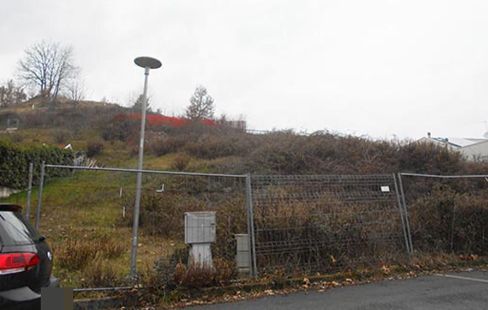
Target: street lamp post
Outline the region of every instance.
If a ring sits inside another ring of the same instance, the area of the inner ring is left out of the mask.
[[[146,120],[147,98],[147,86],[149,73],[150,69],[156,69],[161,67],[161,62],[155,58],[147,57],[139,57],[134,60],[135,64],[145,69],[145,77],[143,95],[141,109],[141,123],[139,147],[138,162],[138,166],[135,203],[133,215],[133,224],[131,250],[131,260],[130,275],[132,279],[137,279],[137,258],[138,236],[139,219],[140,211],[140,206],[142,183],[143,156],[144,148],[145,124]]]

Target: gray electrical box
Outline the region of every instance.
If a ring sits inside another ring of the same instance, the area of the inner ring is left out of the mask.
[[[185,212],[185,244],[207,243],[211,243],[215,242],[216,236],[216,218],[215,211],[206,211],[202,212]]]
[[[249,273],[251,269],[251,256],[249,240],[249,234],[236,234],[235,236],[237,245],[236,250],[237,248],[236,259],[236,265],[239,273]]]

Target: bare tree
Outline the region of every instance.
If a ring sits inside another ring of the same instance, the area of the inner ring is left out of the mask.
[[[194,94],[190,99],[190,105],[186,109],[186,117],[192,120],[199,120],[207,118],[214,118],[214,106],[213,104],[214,100],[208,93],[206,88],[202,86],[198,86],[195,90]]]
[[[13,80],[9,80],[5,85],[1,86],[0,87],[0,107],[5,107],[13,105],[18,104],[24,101],[27,97],[22,87],[16,86]]]
[[[41,96],[55,100],[59,93],[67,84],[71,80],[75,78],[78,72],[78,68],[74,65],[72,48],[67,46],[63,46],[58,43],[42,41],[33,45],[25,50],[25,56],[19,61],[18,70],[19,79],[27,85],[37,88]]]
[[[78,103],[84,99],[85,99],[85,89],[84,84],[81,80],[77,79],[74,79],[68,83],[66,87],[65,94],[65,96],[69,98],[71,100],[76,103]]]

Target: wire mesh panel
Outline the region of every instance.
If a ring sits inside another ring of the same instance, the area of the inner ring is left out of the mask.
[[[124,203],[125,197],[135,191],[135,174],[123,172],[89,171],[74,171],[67,168],[46,168],[46,175],[42,192],[39,217],[39,230],[47,239],[52,249],[54,258],[54,273],[62,282],[62,286],[77,287],[102,287],[126,285],[129,268],[131,229],[122,225],[128,216],[128,206]],[[33,195],[33,212],[31,212],[31,221],[35,222],[38,209],[38,195]],[[48,176],[55,169],[67,171],[67,176],[60,178]],[[145,244],[141,250],[145,249],[146,239],[142,239],[141,244]]]
[[[171,239],[181,248],[185,247],[184,243],[185,239],[185,212],[215,212],[216,221],[215,226],[215,241],[212,246],[214,257],[234,261],[236,252],[234,234],[247,233],[247,219],[245,203],[245,195],[244,178],[196,176],[174,175],[158,175],[144,174],[143,180],[144,190],[142,195],[140,225],[142,233]],[[134,204],[134,195],[129,195],[126,203],[129,207],[127,226],[132,223],[132,208]]]
[[[322,176],[252,176],[256,258],[259,272],[275,272],[277,268],[289,273],[301,271],[321,271],[325,272],[340,268],[356,266],[360,264],[371,264],[406,254],[394,175],[370,175],[366,176],[346,175],[324,175]]]
[[[136,186],[136,174],[134,170],[111,168],[91,168],[47,165],[47,170],[64,169],[70,175],[62,178],[46,177],[41,203],[40,230],[48,239],[56,256],[55,265],[56,273],[63,281],[63,285],[88,288],[126,285],[130,283],[128,276],[131,250],[131,244]],[[224,264],[232,266],[236,255],[236,243],[234,235],[247,232],[247,220],[245,203],[245,176],[223,175],[202,175],[180,172],[154,171],[143,171],[142,192],[137,249],[137,270],[141,274],[160,272],[158,268],[164,268],[165,275],[174,272],[177,263],[186,263],[190,251],[185,243],[185,212],[214,212],[216,219],[214,230],[215,237],[212,242],[212,256]]]
[[[403,173],[401,175],[406,205],[408,211],[413,249],[417,252],[471,254],[488,255],[488,207],[487,203],[488,197],[488,175],[471,175],[441,176]]]

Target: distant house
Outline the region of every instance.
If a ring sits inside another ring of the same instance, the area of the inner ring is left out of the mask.
[[[484,138],[472,138],[434,137],[433,138],[429,132],[426,137],[419,139],[418,142],[431,143],[444,146],[452,150],[459,151],[466,159],[471,160],[475,160],[488,161],[488,139]]]
[[[484,139],[484,140],[469,145],[462,148],[461,147],[461,151],[465,157],[469,160],[482,161],[488,161],[488,139]]]

